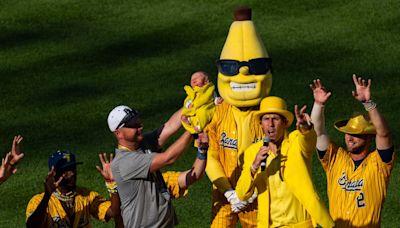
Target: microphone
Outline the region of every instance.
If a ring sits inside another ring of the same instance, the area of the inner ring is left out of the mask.
[[[263,146],[268,146],[270,139],[268,136],[265,136],[263,139]],[[261,165],[261,171],[264,171],[266,167],[266,162],[267,158],[266,158],[262,160]],[[268,158],[268,153],[267,156]]]

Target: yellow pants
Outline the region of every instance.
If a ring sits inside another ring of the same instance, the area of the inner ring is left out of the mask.
[[[231,211],[231,205],[227,201],[224,195],[217,190],[213,190],[212,196],[213,196],[212,200],[213,202],[211,228],[235,228],[238,221],[239,220],[243,228],[253,228],[257,227],[257,200],[245,208],[245,210],[239,213],[235,213]]]

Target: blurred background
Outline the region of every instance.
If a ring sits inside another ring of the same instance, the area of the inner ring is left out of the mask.
[[[20,1],[0,0],[0,152],[2,157],[10,150],[13,136],[19,134],[23,135],[22,149],[26,158],[19,164],[17,174],[0,186],[0,227],[24,227],[26,205],[34,194],[44,191],[43,181],[48,172],[47,157],[59,148],[73,151],[84,164],[78,167],[78,185],[98,191],[104,196],[108,195],[102,179],[94,166],[99,165],[98,152],[113,152],[116,143],[107,126],[106,119],[110,110],[117,105],[124,104],[135,107],[141,112],[146,130],[151,130],[159,126],[181,107],[185,96],[183,86],[189,83],[191,74],[201,69],[209,74],[212,81],[216,82],[217,71],[214,62],[218,59],[233,19],[233,10],[240,5],[250,6],[253,10],[253,20],[273,62],[273,82],[271,94],[285,98],[293,111],[294,104],[307,104],[309,112],[314,101],[309,86],[313,79],[320,78],[324,84],[333,94],[326,108],[327,130],[337,144],[344,145],[343,136],[332,127],[335,120],[346,118],[355,111],[362,111],[364,107],[352,98],[351,91],[354,87],[351,77],[353,73],[371,79],[373,99],[390,124],[395,145],[399,146],[399,124],[398,117],[400,80],[399,76],[400,44],[400,2],[385,0],[326,1],[320,0],[212,1],[203,0],[182,2],[175,0],[157,1],[89,0],[85,1],[69,0],[28,0]],[[206,175],[200,182],[191,187],[188,197],[174,201],[181,227],[206,227],[210,225],[211,209],[211,185]],[[399,193],[400,171],[395,165],[382,216],[382,227],[396,227],[400,206]],[[313,181],[327,203],[325,174],[315,155],[313,162]],[[174,165],[167,170],[187,170],[196,156],[196,151],[192,148]],[[113,227],[113,222],[103,224],[93,220],[93,227]]]

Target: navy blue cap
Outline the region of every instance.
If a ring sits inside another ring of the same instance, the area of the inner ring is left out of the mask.
[[[54,165],[55,171],[59,171],[68,167],[75,166],[78,164],[82,164],[82,162],[76,162],[75,157],[75,156],[72,152],[66,151],[61,151],[59,150],[55,152],[49,157],[48,161],[49,171]]]

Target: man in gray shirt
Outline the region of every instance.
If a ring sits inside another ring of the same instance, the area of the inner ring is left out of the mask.
[[[165,151],[161,153],[161,148],[171,135],[175,134],[181,126],[180,117],[180,110],[175,113],[162,127],[146,134],[142,134],[143,126],[138,117],[137,111],[126,106],[121,105],[113,109],[108,116],[108,124],[110,129],[118,141],[118,147],[116,150],[116,155],[112,163],[112,170],[118,189],[121,201],[121,209],[125,227],[172,227],[177,224],[177,220],[175,212],[171,202],[171,198],[177,198],[185,194],[188,186],[200,178],[204,172],[206,161],[206,153],[208,145],[208,138],[205,134],[200,134],[198,140],[199,149],[197,157],[193,165],[192,169],[182,172],[168,172],[161,174],[160,169],[175,162],[178,158],[186,149],[191,141],[193,136],[187,132],[183,133],[180,138]]]

